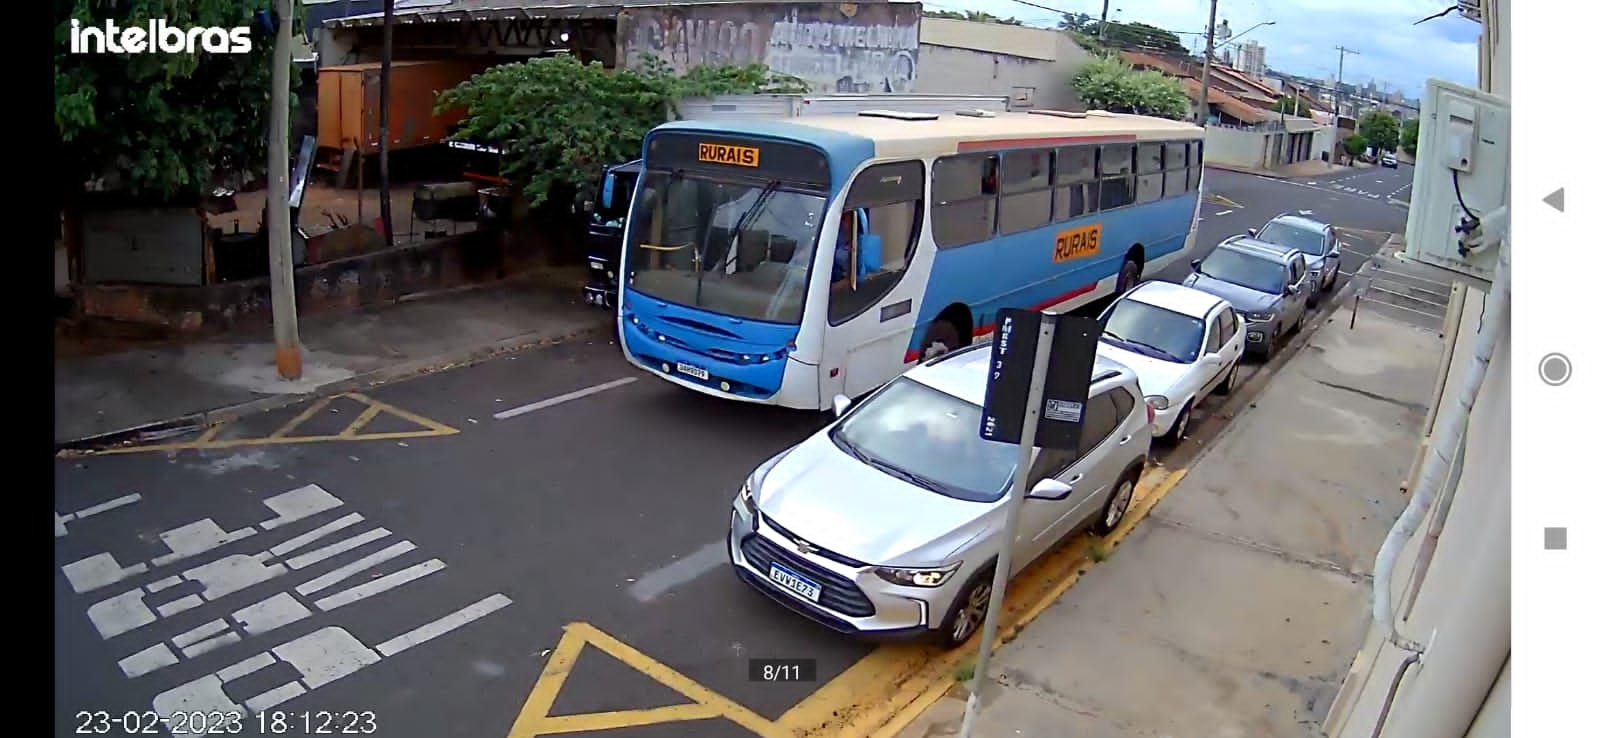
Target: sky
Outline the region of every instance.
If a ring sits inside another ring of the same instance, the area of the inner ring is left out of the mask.
[[[1340,44],[1359,53],[1344,56],[1344,81],[1364,85],[1369,79],[1401,89],[1409,98],[1420,98],[1427,78],[1436,77],[1474,87],[1477,81],[1477,39],[1482,26],[1455,13],[1414,26],[1414,22],[1454,4],[1451,0],[1218,0],[1217,24],[1225,20],[1239,41],[1253,40],[1265,47],[1267,66],[1279,71],[1323,79],[1334,77],[1340,63]],[[1192,48],[1203,41],[1210,0],[1111,0],[1111,19],[1126,22],[1143,22],[1172,31]],[[1012,0],[922,0],[925,10],[977,10],[1034,24],[1053,26],[1061,15],[1035,6],[1100,16],[1102,0],[1028,0],[1029,5]],[[1275,23],[1248,31],[1252,26],[1267,21]]]

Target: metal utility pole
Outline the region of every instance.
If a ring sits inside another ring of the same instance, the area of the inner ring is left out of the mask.
[[[1102,11],[1099,28],[1098,39],[1103,43],[1106,39],[1110,0],[1103,0]]]
[[[988,669],[1012,564],[1012,551],[1021,514],[1028,493],[1027,482],[1030,475],[1041,407],[1048,373],[1056,325],[1056,315],[1043,312],[1018,449],[1018,460],[1006,506],[1006,520],[979,646],[979,651],[959,738],[972,738],[979,707],[981,691],[988,674]]]
[[[1336,116],[1343,115],[1342,109],[1343,107],[1342,103],[1345,99],[1344,89],[1342,80],[1343,76],[1344,60],[1346,55],[1360,55],[1358,51],[1341,46],[1335,48],[1340,54],[1336,83],[1335,95],[1336,105]]]
[[[1209,89],[1211,61],[1215,48],[1215,30],[1218,0],[1210,0],[1210,7],[1206,38],[1206,46],[1199,85],[1198,122],[1201,127],[1205,127],[1209,120]]]
[[[288,144],[292,50],[293,0],[275,0],[275,39],[273,47],[269,107],[268,175],[267,230],[276,365],[280,378],[297,381],[302,375],[301,345],[298,330],[294,275],[293,241],[290,221]]]
[[[391,187],[389,171],[391,87],[395,0],[384,0],[383,37],[379,98],[380,115],[379,126],[380,134],[379,149],[380,215],[386,247],[392,248],[394,244],[393,221],[391,207]]]

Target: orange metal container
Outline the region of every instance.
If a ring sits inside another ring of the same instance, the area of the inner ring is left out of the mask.
[[[459,84],[481,69],[481,64],[456,61],[397,61],[391,67],[390,150],[395,151],[443,143],[453,125],[464,117],[465,109],[454,109],[435,116],[434,107],[438,94]],[[353,147],[365,154],[376,154],[379,148],[379,99],[381,64],[375,62],[324,67],[318,71],[317,125],[319,146],[337,149]]]

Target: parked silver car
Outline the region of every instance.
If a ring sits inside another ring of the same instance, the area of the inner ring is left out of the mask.
[[[877,638],[934,636],[948,648],[962,644],[982,627],[1005,521],[1004,499],[1016,466],[1017,446],[983,440],[978,433],[991,349],[983,344],[961,349],[909,370],[852,408],[844,397],[834,399],[838,418],[825,429],[758,466],[734,499],[728,545],[734,571],[751,586],[804,616],[840,632]],[[1078,451],[1037,450],[1012,557],[1017,571],[1081,529],[1109,532],[1123,520],[1150,451],[1152,414],[1132,369],[1097,357]]]
[[[1315,306],[1320,302],[1322,295],[1332,292],[1337,285],[1342,263],[1342,244],[1333,225],[1303,215],[1286,213],[1275,217],[1258,229],[1250,229],[1248,234],[1256,240],[1299,250],[1305,254],[1313,288],[1308,304]]]
[[[1193,272],[1181,284],[1220,296],[1246,317],[1246,351],[1266,357],[1271,357],[1282,337],[1300,329],[1308,309],[1308,300],[1312,287],[1304,253],[1240,236],[1222,241],[1205,259],[1192,261]]]

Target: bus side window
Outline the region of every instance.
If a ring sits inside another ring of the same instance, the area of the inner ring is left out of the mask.
[[[1137,202],[1142,204],[1162,199],[1163,175],[1163,145],[1159,143],[1140,143],[1136,147],[1137,157],[1135,163],[1136,187]]]
[[[1134,204],[1134,177],[1133,170],[1134,144],[1117,144],[1101,146],[1099,166],[1100,191],[1100,210],[1106,210]]]
[[[1186,181],[1187,175],[1186,144],[1182,142],[1170,142],[1163,145],[1165,149],[1164,183],[1164,197],[1171,198],[1187,193]]]
[[[933,238],[939,248],[953,248],[990,239],[995,231],[998,158],[995,154],[968,154],[939,158],[933,165],[932,183],[931,222]]]
[[[1056,151],[1054,179],[1055,193],[1054,222],[1061,222],[1094,213],[1099,209],[1099,184],[1097,180],[1097,146],[1079,145],[1060,148]]]
[[[837,325],[865,312],[898,284],[913,257],[923,215],[924,169],[921,161],[903,161],[870,166],[857,177],[845,199],[847,209],[841,219],[836,247],[828,310],[830,324]]]

